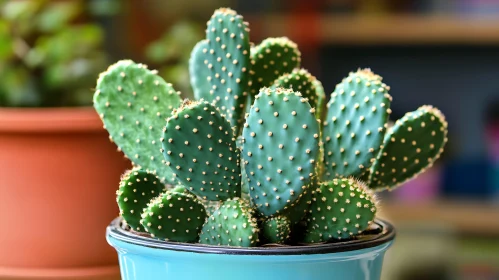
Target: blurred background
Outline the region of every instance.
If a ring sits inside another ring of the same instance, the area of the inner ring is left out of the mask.
[[[42,0],[23,5],[12,4],[3,6],[0,22],[0,107],[17,107],[85,106],[90,104],[97,75],[113,62],[127,57],[156,69],[186,97],[192,97],[187,66],[190,52],[195,43],[203,38],[206,21],[216,7],[227,6],[237,10],[250,24],[252,42],[256,44],[268,37],[286,36],[297,43],[302,53],[302,65],[322,81],[327,93],[332,92],[336,84],[351,71],[367,66],[384,78],[384,82],[391,86],[393,121],[424,104],[431,104],[442,110],[449,122],[449,140],[442,159],[429,171],[400,189],[381,195],[382,205],[381,215],[394,223],[398,231],[397,241],[387,256],[382,279],[499,279],[499,0],[291,0],[283,1],[257,0],[119,0],[55,1]],[[41,9],[41,4],[58,3],[56,8]],[[75,27],[68,22],[86,23]]]

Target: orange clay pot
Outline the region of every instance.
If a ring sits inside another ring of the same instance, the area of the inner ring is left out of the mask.
[[[102,128],[102,124],[94,108],[21,109],[0,109],[0,279],[97,279],[101,280],[120,279],[116,253],[106,242],[105,230],[110,220],[118,215],[118,209],[115,202],[115,192],[118,187],[120,175],[131,165],[109,140],[107,132]]]

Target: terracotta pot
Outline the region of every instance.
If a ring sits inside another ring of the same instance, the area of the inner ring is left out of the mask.
[[[109,141],[107,132],[102,128],[102,124],[93,108],[55,108],[53,109],[0,109],[0,279],[72,279],[107,279],[113,275],[119,275],[116,252],[106,244],[105,230],[109,221],[119,213],[115,202],[115,192],[118,187],[120,176],[131,164],[116,150],[116,146]]]

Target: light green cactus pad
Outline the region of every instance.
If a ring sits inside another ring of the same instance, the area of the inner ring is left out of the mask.
[[[250,92],[252,96],[257,95],[262,87],[270,87],[278,77],[284,74],[289,73],[295,68],[300,67],[301,58],[301,54],[296,44],[284,36],[278,38],[268,38],[264,40],[258,45],[252,48],[251,49],[251,69],[250,74],[251,78],[250,85]]]
[[[359,181],[349,178],[335,179],[331,181],[320,183],[316,192],[309,212],[307,216],[308,227],[303,242],[310,243],[325,242],[336,239],[346,239],[361,233],[368,228],[374,219],[377,210],[376,205],[376,199],[365,186]]]
[[[324,169],[323,180],[329,180],[339,177],[347,177],[351,176],[360,177],[367,172],[377,156],[382,144],[386,129],[385,125],[391,112],[390,105],[392,98],[388,93],[389,87],[384,84],[381,77],[373,73],[368,68],[352,73],[339,84],[338,84],[327,105],[328,109],[323,129],[324,157]]]
[[[198,242],[199,233],[207,217],[205,209],[201,202],[199,202],[195,196],[186,192],[168,191],[152,201],[142,215],[141,223],[147,232],[153,237],[169,241],[184,242]]]
[[[389,130],[384,139],[383,146],[375,163],[372,167],[371,177],[369,181],[369,187],[374,190],[393,189],[414,178],[431,166],[440,156],[447,141],[447,123],[444,116],[438,109],[431,106],[422,106],[416,111],[407,113],[404,117],[396,121],[395,125]]]
[[[166,165],[172,168],[180,182],[190,191],[206,200],[223,200],[241,195],[241,176],[239,160],[240,154],[236,146],[234,134],[229,122],[221,115],[217,108],[207,102],[193,102],[186,100],[180,108],[174,110],[172,114],[167,120],[162,140],[163,154],[166,161]]]
[[[270,216],[285,210],[299,198],[307,188],[311,182],[317,158],[319,142],[319,125],[315,117],[315,111],[301,95],[290,90],[280,88],[274,89],[264,88],[257,96],[244,125],[243,134],[244,141],[242,153],[249,186],[250,195],[259,212],[266,216]]]
[[[160,140],[165,119],[170,115],[173,108],[177,107],[182,103],[178,92],[173,89],[172,85],[167,83],[154,71],[148,70],[144,64],[137,64],[130,60],[121,60],[111,66],[98,77],[96,91],[94,95],[94,106],[110,135],[111,139],[135,165],[155,173],[163,181],[174,182],[173,174],[170,168],[165,165],[163,157],[160,152],[161,146]]]
[[[122,177],[116,199],[120,210],[120,214],[126,224],[136,231],[145,231],[140,223],[142,213],[152,199],[160,195],[165,190],[165,186],[161,182],[157,176],[147,171],[136,168],[126,172]]]
[[[278,216],[272,217],[267,219],[262,223],[261,230],[262,239],[268,243],[284,244],[290,238],[291,228],[291,221],[285,216]]]
[[[230,199],[221,204],[219,208],[211,215],[203,226],[200,236],[199,242],[203,244],[214,245],[221,245],[243,247],[253,247],[258,245],[259,239],[259,230],[255,211],[251,207],[248,201],[235,197],[237,198]]]

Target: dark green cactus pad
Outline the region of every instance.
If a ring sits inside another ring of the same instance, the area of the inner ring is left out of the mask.
[[[161,182],[158,177],[150,172],[136,168],[126,172],[122,177],[117,193],[117,197],[116,199],[120,210],[120,214],[125,222],[135,231],[144,231],[140,223],[142,213],[144,209],[152,199],[160,195],[165,190],[165,186]]]
[[[266,219],[262,224],[261,229],[261,234],[262,238],[266,243],[270,243],[283,244],[290,238],[291,226],[291,221],[285,216],[277,216]]]
[[[301,54],[296,44],[284,36],[277,38],[268,38],[262,41],[259,45],[251,48],[250,94],[254,96],[259,93],[260,89],[263,87],[270,87],[278,77],[284,74],[289,73],[295,68],[300,67],[301,58]]]
[[[201,231],[199,242],[203,244],[214,245],[222,245],[244,247],[253,247],[258,245],[259,239],[258,240],[259,230],[255,211],[251,207],[248,201],[235,197],[237,198],[230,199],[221,204],[219,208],[208,218]]]
[[[190,191],[206,200],[220,200],[240,196],[241,188],[240,166],[239,161],[240,153],[236,146],[234,135],[229,122],[219,112],[217,108],[207,102],[193,102],[187,101],[179,108],[174,110],[172,114],[167,120],[162,141],[164,157],[167,165],[171,167],[179,180]]]
[[[291,224],[295,224],[300,222],[305,216],[308,211],[310,206],[312,202],[313,194],[315,190],[313,183],[305,189],[296,201],[295,201],[289,205],[286,210],[281,212],[281,215],[285,216],[290,219]]]
[[[208,40],[202,40],[196,44],[191,53],[189,61],[189,71],[191,86],[193,90],[194,96],[198,100],[205,98],[213,99],[209,94],[211,88],[211,84],[208,78],[211,72],[205,63],[206,58],[208,49]]]
[[[211,85],[210,90],[199,95],[207,101],[215,103],[222,113],[224,113],[233,126],[241,126],[243,121],[242,118],[245,104],[249,89],[248,83],[249,79],[250,59],[249,29],[246,22],[244,22],[242,17],[233,10],[226,8],[216,10],[207,24],[206,34],[207,42],[207,48],[202,50],[204,57],[204,62],[209,71],[207,78]]]
[[[285,210],[301,196],[311,182],[318,152],[319,138],[319,126],[315,116],[315,111],[301,94],[293,92],[292,90],[279,88],[275,89],[264,88],[257,96],[244,125],[243,134],[244,141],[242,154],[245,166],[245,170],[248,177],[250,195],[259,212],[266,216],[270,216]]]
[[[370,192],[361,182],[350,178],[343,178],[321,183],[318,186],[309,212],[307,216],[308,228],[303,241],[306,243],[326,242],[335,239],[346,239],[361,233],[368,228],[374,219],[377,210],[375,197]]]
[[[367,172],[377,156],[380,149],[386,129],[385,125],[391,112],[390,107],[391,97],[388,93],[389,87],[384,84],[381,77],[373,73],[368,69],[353,72],[338,85],[332,95],[328,105],[327,116],[323,124],[324,160],[325,171],[323,175],[323,180],[330,180],[337,177],[360,177]]]
[[[172,109],[181,104],[181,98],[171,85],[167,83],[153,71],[149,70],[142,64],[137,64],[130,60],[122,60],[110,66],[107,71],[102,73],[97,80],[97,87],[94,97],[94,106],[110,135],[111,139],[135,165],[147,170],[155,172],[162,181],[173,182],[173,173],[165,164],[160,151],[161,147],[160,139],[162,134],[161,130],[164,125],[164,121],[171,113]]]
[[[141,223],[146,231],[153,237],[169,241],[184,242],[197,242],[200,230],[205,222],[207,215],[204,207],[195,196],[186,192],[168,191],[150,202],[147,208],[142,215]]]
[[[284,74],[275,81],[273,87],[289,88],[296,92],[300,92],[303,97],[307,98],[309,103],[312,107],[316,109],[316,116],[319,117],[321,113],[322,103],[325,99],[325,95],[324,90],[321,83],[312,75],[308,71],[304,69],[295,69],[290,73]]]
[[[396,121],[395,125],[390,129],[386,135],[378,158],[372,168],[369,186],[373,190],[393,189],[412,179],[430,167],[440,156],[447,141],[447,123],[443,115],[438,109],[431,106],[422,106],[416,111],[407,113],[404,117]]]

